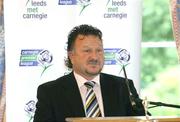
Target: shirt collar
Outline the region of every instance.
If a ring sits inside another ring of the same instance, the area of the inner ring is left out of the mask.
[[[86,82],[88,81],[80,75],[78,74],[74,71],[75,72],[73,72],[76,80],[79,88],[84,85],[85,81]],[[90,81],[94,81],[97,85],[100,85],[100,75],[99,74]]]

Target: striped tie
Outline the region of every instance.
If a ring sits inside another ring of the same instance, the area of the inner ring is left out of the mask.
[[[95,84],[95,82],[91,81],[87,82],[85,84],[86,88],[87,86],[86,100],[85,104],[86,112],[86,117],[101,117],[101,112],[98,104],[97,99],[93,90],[93,88]]]

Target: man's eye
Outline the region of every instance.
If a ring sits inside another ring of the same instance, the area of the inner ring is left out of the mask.
[[[90,52],[90,50],[84,50],[84,52]]]
[[[98,52],[102,52],[102,50],[98,50]]]
[[[96,51],[100,53],[104,51],[102,49],[98,49],[100,50],[98,50]]]

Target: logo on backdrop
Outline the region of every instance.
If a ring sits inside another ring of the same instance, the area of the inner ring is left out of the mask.
[[[79,13],[79,15],[81,15],[85,9],[87,7],[91,4],[91,0],[59,0],[58,4],[61,5],[78,5],[82,8],[81,9]]]
[[[125,0],[108,0],[106,4],[106,11],[103,16],[104,16],[104,18],[108,19],[108,18],[123,19],[127,18],[127,12],[125,12],[125,8],[127,5],[127,1]]]
[[[126,49],[118,48],[106,48],[105,50],[104,48],[105,63],[105,65],[120,65],[121,67],[120,73],[122,70],[123,65],[124,67],[128,65],[130,60],[130,54]]]
[[[103,18],[108,19],[112,18],[117,19],[125,19],[127,18],[127,14],[126,10],[127,2],[126,0],[107,0],[105,7],[104,5],[105,9],[105,12],[103,14]],[[96,4],[94,3],[92,4],[92,1],[91,0],[59,0],[58,3],[60,5],[79,5],[81,8],[79,14],[80,16],[84,11],[85,13],[85,9],[90,5],[93,4],[91,5]]]
[[[57,4],[62,5],[76,5],[77,4],[77,0],[59,0],[59,3]]]
[[[43,69],[41,75],[42,76],[45,71],[51,66],[52,66],[53,57],[51,53],[47,50],[37,49],[25,49],[21,50],[21,53],[19,66],[22,67],[27,66],[25,67],[29,66],[27,67],[35,66],[39,66],[43,67]]]
[[[79,15],[83,14],[82,13],[85,9],[87,7],[91,4],[91,1],[89,0],[78,0],[79,5],[81,6],[81,10]]]
[[[36,104],[34,100],[31,100],[25,104],[25,108],[24,109],[29,119],[28,118],[28,122],[31,122],[33,119],[35,112],[36,107],[35,106]]]
[[[47,9],[45,9],[47,6],[47,1],[43,0],[27,0],[26,4],[25,5],[25,11],[22,16],[24,18],[22,19],[33,20],[31,19],[36,20],[40,20],[47,19],[47,17],[48,17],[46,12],[44,11]]]
[[[128,53],[126,49],[118,48],[106,48],[104,49],[105,63],[104,61],[105,65],[112,65],[125,64],[125,62],[128,62],[130,58],[130,54]]]

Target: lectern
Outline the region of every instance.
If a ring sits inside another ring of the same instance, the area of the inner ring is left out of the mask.
[[[139,116],[137,117],[105,117],[89,118],[66,118],[66,121],[69,122],[180,122],[180,117],[166,117],[168,116],[162,117],[149,117],[149,120],[147,120],[145,116]]]

